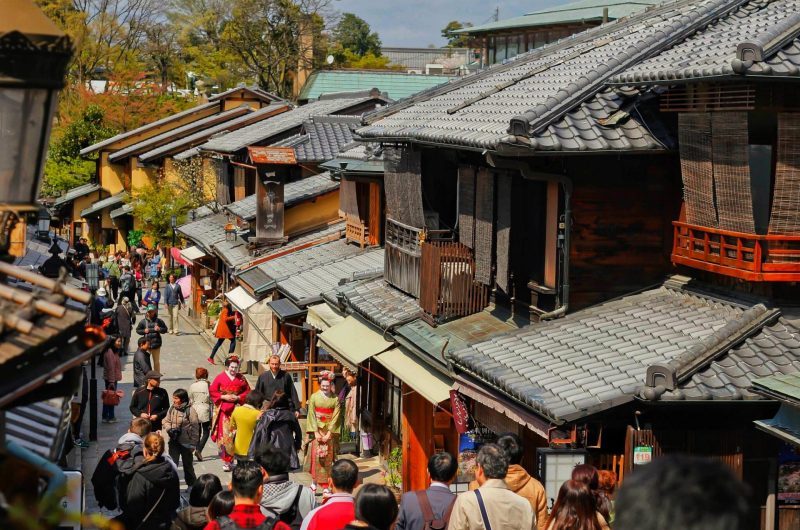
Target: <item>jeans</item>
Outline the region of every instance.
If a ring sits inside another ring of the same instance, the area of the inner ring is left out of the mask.
[[[114,411],[116,406],[103,404],[102,407],[102,419],[107,420],[114,419],[115,415]],[[108,391],[108,389],[116,389],[116,383],[109,381],[105,381],[105,387]]]
[[[217,341],[212,350],[210,357],[213,361],[218,350],[222,345],[226,339],[222,338],[218,338]],[[228,353],[231,354],[234,352],[236,344],[236,338],[232,338],[234,339],[229,339],[230,341],[229,349]]]
[[[183,466],[186,485],[190,487],[194,484],[196,477],[193,465],[193,448],[184,446],[174,441],[170,440],[169,445],[169,454],[177,466],[181,458],[183,461]]]
[[[199,453],[203,453],[202,452],[209,438],[211,429],[211,421],[201,422],[201,438],[196,448]]]

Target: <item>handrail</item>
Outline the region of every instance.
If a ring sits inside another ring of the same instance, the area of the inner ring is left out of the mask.
[[[755,240],[778,241],[796,241],[800,242],[800,234],[796,235],[766,234],[762,234],[746,233],[727,230],[717,228],[700,226],[678,221],[672,221],[673,226],[689,229],[703,231],[714,234],[745,239]]]

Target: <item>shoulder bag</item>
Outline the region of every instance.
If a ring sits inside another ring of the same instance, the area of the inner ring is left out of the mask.
[[[491,525],[490,525],[485,505],[480,492],[477,488],[474,492],[476,496],[479,507],[481,514],[482,519],[486,530],[491,530]]]

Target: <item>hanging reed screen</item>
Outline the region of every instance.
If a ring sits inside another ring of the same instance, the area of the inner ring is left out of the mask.
[[[711,114],[712,150],[715,195],[718,215],[718,227],[725,230],[747,233],[755,233],[748,153],[748,120],[746,112],[716,112]]]
[[[769,228],[769,234],[781,234],[785,235],[800,234],[800,113],[781,113],[778,117],[778,137],[775,185]]]
[[[691,224],[709,227],[717,227],[716,207],[714,199],[714,173],[712,161],[711,130],[710,115],[703,113],[685,113],[679,115],[679,134],[681,169],[683,179],[687,221]]]

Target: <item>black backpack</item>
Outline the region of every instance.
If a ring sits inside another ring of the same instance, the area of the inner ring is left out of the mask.
[[[127,459],[130,455],[130,451],[119,451],[110,449],[106,451],[98,462],[91,479],[97,501],[100,506],[112,510],[118,508],[117,489],[116,485],[119,472],[116,462],[123,459]]]
[[[245,530],[237,524],[228,516],[219,516],[216,520],[219,526],[220,530]],[[251,530],[273,530],[274,526],[278,522],[277,518],[268,518],[259,525],[250,529]]]

